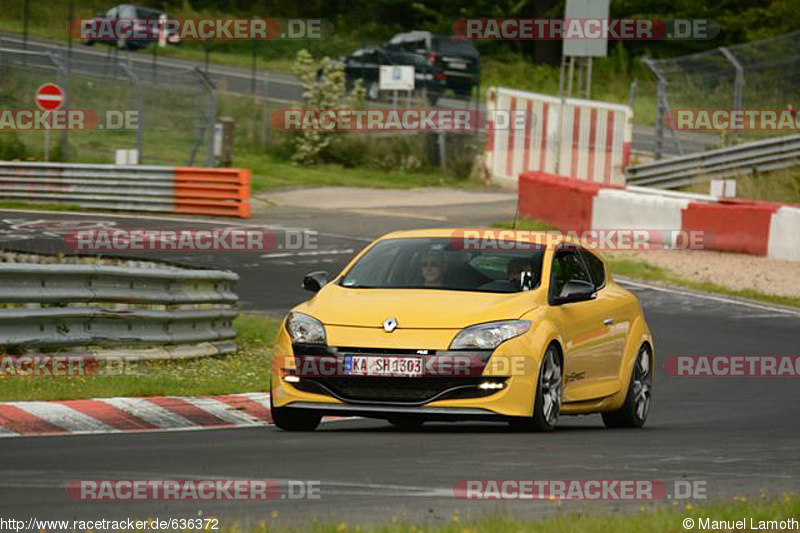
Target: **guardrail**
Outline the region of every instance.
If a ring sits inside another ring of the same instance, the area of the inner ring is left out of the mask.
[[[55,265],[12,263],[0,263],[0,311],[0,346],[27,349],[90,347],[95,354],[158,359],[196,357],[229,353],[236,350],[235,339],[236,333],[231,324],[238,313],[236,306],[239,299],[233,290],[239,275],[228,271],[183,269],[175,267],[152,268],[97,265]]]
[[[627,183],[634,185],[666,189],[676,188],[720,178],[730,178],[750,174],[754,172],[766,172],[800,165],[800,135],[793,135],[778,138],[752,142],[730,147],[702,152],[627,168]]]
[[[250,171],[246,169],[227,169],[154,166],[25,162],[0,162],[0,199],[14,201],[73,204],[83,207],[127,211],[144,211],[227,216],[250,218]]]

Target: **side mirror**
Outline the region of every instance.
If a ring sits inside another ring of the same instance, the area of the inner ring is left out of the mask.
[[[328,281],[329,273],[325,271],[317,271],[307,274],[304,278],[302,284],[303,289],[313,292],[318,292]]]
[[[584,301],[594,299],[596,291],[594,286],[592,283],[580,280],[571,280],[566,283],[561,292],[556,298],[555,303],[557,305],[568,303]]]

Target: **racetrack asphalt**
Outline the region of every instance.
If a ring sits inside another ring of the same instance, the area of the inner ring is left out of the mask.
[[[417,431],[401,431],[381,421],[355,419],[330,422],[313,433],[286,433],[272,427],[173,433],[0,439],[0,516],[22,519],[181,518],[216,515],[227,525],[231,521],[288,523],[316,519],[352,523],[401,519],[449,522],[457,509],[463,519],[497,511],[522,516],[538,516],[596,506],[613,511],[639,511],[640,503],[579,504],[535,501],[467,502],[453,498],[453,484],[462,479],[657,479],[667,482],[668,494],[674,480],[705,482],[708,500],[800,490],[800,405],[796,378],[676,378],[663,372],[663,362],[669,355],[800,355],[800,313],[638,284],[630,286],[640,298],[656,341],[657,359],[653,407],[645,430],[606,430],[598,415],[564,418],[555,433],[518,435],[497,424],[430,424]],[[182,254],[174,260],[233,269],[243,277],[239,289],[247,309],[281,312],[307,296],[298,286],[304,272],[325,268],[334,272],[378,233],[396,228],[477,223],[469,208],[436,209],[446,220],[415,219],[406,211],[396,216],[277,209],[248,225],[297,226],[318,230],[319,251],[355,250],[349,253],[281,258],[285,263],[250,252]],[[141,479],[244,478],[277,480],[283,492],[289,480],[320,481],[320,498],[264,502],[73,502],[64,490],[69,480],[84,479]],[[61,213],[27,213],[3,211],[0,244],[9,247],[50,252],[65,251],[52,222],[92,219],[127,228],[168,228],[220,226],[223,222],[197,223]]]

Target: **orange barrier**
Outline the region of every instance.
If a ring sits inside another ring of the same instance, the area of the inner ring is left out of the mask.
[[[519,175],[519,181],[518,210],[521,217],[534,219],[544,222],[561,230],[582,232],[591,229],[593,204],[594,198],[601,186],[591,182],[575,180],[564,177],[547,174],[540,172],[526,172]]]
[[[250,183],[251,173],[249,169],[221,169],[186,167],[176,167],[174,171],[174,212],[184,214],[195,214],[225,216],[234,216],[242,218],[250,218]]]
[[[682,212],[682,227],[683,231],[701,230],[709,232],[715,236],[714,249],[722,251],[743,253],[764,256],[768,255],[768,247],[770,235],[770,226],[773,214],[778,210],[779,205],[764,203],[734,201],[714,204],[692,203]]]

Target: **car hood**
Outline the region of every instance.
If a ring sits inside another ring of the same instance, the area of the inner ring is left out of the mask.
[[[399,329],[458,329],[475,324],[498,320],[517,319],[536,306],[532,292],[510,293],[489,293],[461,291],[422,289],[366,289],[344,288],[335,284],[329,284],[313,299],[297,307],[295,311],[309,314],[327,325],[381,328],[384,320],[391,317],[397,320]]]

